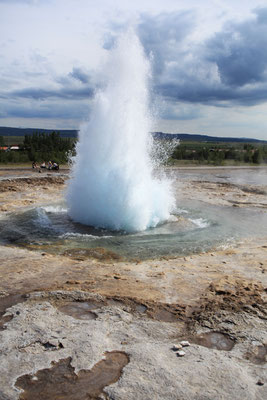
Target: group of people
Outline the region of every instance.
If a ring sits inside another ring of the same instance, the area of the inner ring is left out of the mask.
[[[54,161],[49,161],[48,163],[44,162],[40,164],[40,168],[35,161],[32,164],[32,168],[34,169],[38,168],[42,169],[55,170],[59,170],[59,164]]]

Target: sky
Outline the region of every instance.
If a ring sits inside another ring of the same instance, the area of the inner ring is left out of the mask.
[[[130,25],[134,26],[146,54],[150,58],[152,71],[151,91],[158,110],[153,130],[166,132],[207,134],[212,136],[247,137],[267,140],[267,0],[67,0],[0,0],[0,126],[64,129],[79,129],[80,125],[89,118],[92,100],[101,80],[99,72],[118,36],[123,34]]]

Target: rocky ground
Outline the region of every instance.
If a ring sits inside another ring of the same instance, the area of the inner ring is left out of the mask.
[[[89,399],[144,400],[148,399],[201,400],[238,399],[258,400],[267,398],[267,378],[266,365],[267,343],[266,331],[267,325],[267,231],[265,238],[240,241],[229,248],[190,256],[131,262],[125,261],[101,248],[82,253],[66,252],[64,256],[10,246],[0,246],[0,400],[30,399],[65,399],[78,400]],[[2,215],[27,207],[55,202],[64,194],[66,174],[43,174],[13,171],[7,176],[2,171],[0,185],[0,205]],[[263,185],[237,184],[189,180],[177,183],[176,189],[184,199],[194,196],[208,203],[239,207],[256,207],[266,213],[267,203],[267,187]]]

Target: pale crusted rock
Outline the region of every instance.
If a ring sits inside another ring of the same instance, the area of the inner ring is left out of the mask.
[[[180,350],[184,347],[180,344],[176,344],[174,345],[173,345],[172,349],[175,351]]]
[[[178,350],[176,354],[177,354],[178,357],[182,357],[185,356],[186,352],[185,354],[185,351],[181,350]]]
[[[186,340],[182,341],[181,340],[180,344],[182,347],[186,347],[190,346],[190,345],[189,341],[184,341]]]
[[[244,323],[242,327],[243,341],[238,342],[231,352],[223,352],[196,345],[188,347],[186,352],[178,347],[177,356],[180,362],[174,357],[170,357],[171,338],[179,332],[179,325],[135,316],[123,310],[123,306],[104,306],[94,311],[99,317],[95,320],[79,320],[61,312],[49,302],[49,295],[30,297],[26,302],[15,305],[8,310],[15,317],[7,325],[6,330],[0,333],[0,353],[1,399],[18,400],[19,392],[14,386],[18,377],[27,374],[35,375],[37,371],[51,367],[51,363],[71,357],[71,364],[77,373],[82,369],[89,370],[104,357],[107,351],[124,351],[129,357],[129,363],[125,367],[118,382],[105,387],[104,391],[114,400],[142,400],[148,398],[160,398],[166,400],[203,400],[218,400],[222,398],[228,398],[249,400],[253,399],[265,400],[267,392],[266,385],[255,384],[259,381],[266,382],[267,374],[265,369],[242,358],[251,340],[261,340],[261,333],[267,325],[262,319],[259,325],[256,316],[250,316],[254,328],[249,324],[246,330],[249,319],[243,316]],[[64,292],[54,293],[55,298],[65,297]]]

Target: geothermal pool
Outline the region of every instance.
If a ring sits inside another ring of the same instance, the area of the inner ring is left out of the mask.
[[[267,214],[261,210],[250,208],[239,208],[206,204],[196,200],[188,201],[184,204],[180,202],[170,220],[156,227],[139,232],[129,233],[122,231],[113,231],[105,229],[99,229],[73,222],[68,215],[64,203],[33,208],[20,213],[13,213],[4,217],[0,221],[0,243],[23,247],[55,254],[64,254],[67,250],[77,252],[89,249],[102,248],[128,260],[157,258],[163,256],[176,256],[187,255],[230,246],[236,241],[245,238],[261,236],[266,234]]]

